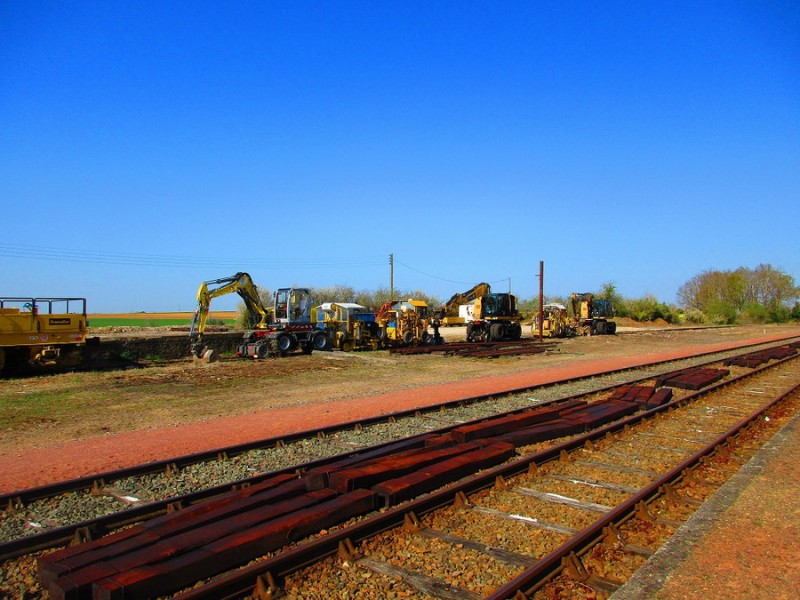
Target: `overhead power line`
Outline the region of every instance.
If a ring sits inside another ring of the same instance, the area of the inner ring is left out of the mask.
[[[103,251],[92,251],[50,247],[0,243],[0,256],[19,259],[106,264],[177,268],[214,267],[223,267],[240,268],[244,260],[250,266],[256,266],[268,268],[294,268],[355,267],[382,266],[386,264],[385,256],[342,257],[328,257],[304,259],[282,259],[278,260],[254,258],[250,256],[242,257],[207,257],[127,253]]]
[[[408,269],[431,278],[450,283],[453,283],[461,285],[474,285],[476,282],[467,282],[449,279],[428,273],[411,266],[403,263],[395,259],[394,262]],[[489,282],[487,283],[494,284],[507,281],[511,278],[505,278]]]

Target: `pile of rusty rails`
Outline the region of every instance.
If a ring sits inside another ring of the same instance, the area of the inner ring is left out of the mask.
[[[733,377],[727,369],[691,368],[649,384],[622,385],[593,402],[574,398],[514,413],[454,427],[446,432],[416,436],[353,456],[346,456],[297,474],[279,474],[190,507],[133,526],[100,539],[39,557],[39,577],[52,598],[148,598],[177,592],[195,582],[244,565],[265,555],[277,554],[180,595],[185,598],[239,597],[256,594],[271,598],[278,594],[281,581],[301,567],[337,552],[351,563],[362,560],[354,544],[403,523],[418,523],[418,516],[457,502],[469,504],[465,495],[506,483],[504,479],[530,471],[531,465],[542,465],[662,414],[689,406],[696,400],[721,392],[750,378],[758,378],[763,387],[771,376],[784,384],[786,375],[775,376],[774,371],[783,366],[797,376],[797,343],[784,358]],[[617,507],[601,507],[603,516],[562,544],[557,560],[550,554],[539,561],[527,556],[532,566],[494,593],[495,598],[512,598],[541,584],[530,573],[554,575],[563,568],[562,558],[570,555],[573,566],[587,546],[608,533],[606,527],[626,520],[669,483],[678,479],[691,465],[688,458],[634,492]],[[691,458],[693,464],[712,452],[715,446],[787,396],[788,392],[757,408],[742,405],[748,415]],[[518,459],[517,449],[565,437],[569,440]],[[673,389],[698,390],[676,399]],[[310,536],[318,536],[312,541],[280,551]],[[366,560],[366,569],[376,566]],[[607,583],[595,581],[599,589]]]
[[[771,360],[779,360],[788,356],[792,356],[794,351],[798,348],[798,344],[793,343],[785,346],[778,346],[749,353],[740,356],[727,359],[724,364],[731,366],[737,366],[754,368],[767,363]]]
[[[517,340],[513,341],[475,342],[460,342],[437,345],[397,348],[390,349],[389,353],[404,355],[432,354],[476,358],[493,358],[519,356],[542,353],[552,351],[559,342],[551,341],[541,343],[531,340]]]
[[[320,447],[319,457],[303,465],[286,460],[287,468],[241,479],[221,477],[204,485],[188,486],[190,491],[157,496],[123,508],[106,504],[101,515],[74,520],[76,502],[83,505],[89,497],[101,501],[103,497],[120,498],[119,487],[140,487],[138,481],[151,481],[155,478],[167,482],[186,483],[183,473],[187,472],[191,481],[194,468],[205,464],[218,465],[227,474],[226,464],[246,458],[252,454],[258,457],[266,450],[276,452],[285,447],[289,460],[294,455],[293,446],[311,443],[324,446],[328,439],[334,442],[340,433],[356,434],[377,428],[385,442],[375,442],[350,449],[350,453],[379,451],[381,446],[410,434],[393,435],[391,429],[395,426],[404,431],[406,421],[425,422],[418,430],[431,431],[430,423],[463,421],[463,417],[448,419],[446,410],[461,415],[465,408],[475,406],[479,414],[514,414],[530,408],[527,393],[538,390],[553,401],[580,397],[559,395],[558,390],[565,385],[569,388],[581,387],[581,395],[611,391],[621,384],[633,384],[651,379],[662,367],[694,361],[699,358],[712,357],[703,364],[712,364],[741,351],[742,347],[733,350],[704,352],[693,356],[614,370],[575,379],[555,381],[546,385],[507,390],[500,394],[487,394],[445,402],[427,408],[389,413],[382,416],[231,446],[131,467],[0,495],[4,518],[18,520],[24,525],[27,521],[42,521],[37,506],[50,508],[65,504],[68,515],[62,514],[43,528],[32,522],[23,537],[9,538],[0,543],[0,560],[7,560],[77,541],[97,538],[115,529],[194,504],[238,488],[257,484],[272,475],[308,470],[336,459],[328,457],[341,452],[335,442],[333,454]],[[485,405],[505,404],[516,396],[525,401],[525,407],[485,413],[481,407]],[[587,391],[589,381],[596,381],[596,387]],[[450,428],[443,426],[435,432],[446,433]],[[650,375],[636,377],[641,370]],[[748,346],[766,346],[763,342]]]

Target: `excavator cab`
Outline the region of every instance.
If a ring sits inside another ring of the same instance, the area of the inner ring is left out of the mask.
[[[311,308],[312,302],[310,290],[303,288],[281,288],[275,292],[274,319],[276,323],[310,323],[311,319]]]

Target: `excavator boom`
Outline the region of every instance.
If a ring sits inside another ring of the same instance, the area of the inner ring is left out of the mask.
[[[203,282],[200,286],[197,293],[198,306],[194,316],[190,332],[190,341],[192,354],[199,357],[203,354],[202,336],[205,330],[212,299],[226,294],[237,293],[243,300],[252,320],[257,321],[255,328],[265,328],[269,320],[269,311],[262,305],[257,289],[248,273],[239,272],[232,276]]]

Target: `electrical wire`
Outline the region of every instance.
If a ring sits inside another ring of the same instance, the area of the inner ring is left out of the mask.
[[[453,283],[461,285],[474,285],[475,282],[466,282],[454,280],[449,279],[428,273],[403,263],[395,258],[394,263],[402,266],[417,273],[424,275],[431,278],[450,283]],[[511,279],[509,277],[493,281],[487,283],[494,284],[508,281]]]
[[[104,251],[91,251],[50,247],[0,243],[0,255],[9,258],[72,262],[173,268],[177,267],[190,268],[215,266],[239,268],[243,261],[243,257],[206,257],[171,255],[141,254]],[[329,257],[308,259],[280,260],[269,260],[246,256],[247,265],[270,268],[291,268],[295,269],[337,267],[349,267],[358,268],[372,266],[381,266],[386,264],[386,256],[340,257]]]

